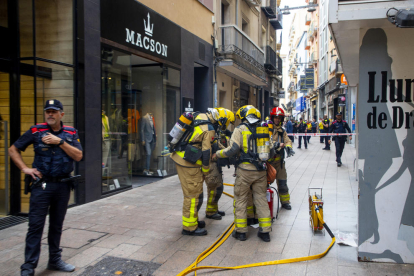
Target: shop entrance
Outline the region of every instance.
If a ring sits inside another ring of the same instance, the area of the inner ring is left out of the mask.
[[[9,143],[9,128],[8,124],[9,120],[9,107],[10,103],[9,98],[9,78],[10,76],[8,72],[0,71],[0,126],[0,217],[8,215],[9,211],[10,194],[9,169],[9,160],[7,151]]]
[[[102,180],[102,192],[107,193],[117,190],[130,188],[133,184],[139,186],[153,181],[141,177],[163,177],[176,173],[174,164],[166,147],[168,143],[166,135],[174,125],[180,113],[180,71],[155,61],[115,49],[102,44]]]

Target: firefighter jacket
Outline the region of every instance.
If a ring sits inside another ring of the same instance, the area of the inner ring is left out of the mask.
[[[212,124],[203,124],[196,126],[187,143],[193,146],[202,150],[202,158],[198,160],[195,164],[189,162],[183,159],[184,157],[184,151],[176,151],[171,154],[173,161],[179,165],[185,167],[201,167],[203,174],[208,174],[209,172],[211,156],[211,145],[213,141],[215,133],[212,125],[217,122],[212,118],[210,114],[201,113],[193,120],[201,120],[205,121],[209,120]]]
[[[272,138],[272,142],[271,147],[273,148],[277,142],[286,144],[285,145],[285,147],[289,147],[292,148],[292,143],[287,133],[283,128],[282,126],[276,126],[273,132]],[[274,152],[274,153],[269,160],[270,163],[274,163],[280,161],[281,159],[282,158],[280,153],[278,153]],[[272,155],[272,150],[271,153]]]
[[[227,148],[225,149],[219,150],[216,154],[218,158],[228,158],[234,156],[240,156],[241,151],[248,152],[248,143],[249,139],[252,134],[246,125],[242,124],[235,128]],[[258,171],[255,165],[251,163],[247,162],[243,162],[238,165],[238,168],[245,170]]]

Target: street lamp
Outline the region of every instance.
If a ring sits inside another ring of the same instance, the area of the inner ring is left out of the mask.
[[[316,6],[317,8],[318,4],[311,4],[304,6],[292,7],[286,6],[282,9],[279,10],[282,11],[282,14],[287,15],[291,14],[290,13],[290,10],[301,9],[307,8],[308,13],[309,12],[313,12],[316,11]]]

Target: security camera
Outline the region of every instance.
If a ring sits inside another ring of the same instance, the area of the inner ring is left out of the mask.
[[[395,8],[391,8],[387,11],[386,15],[389,21],[397,27],[402,28],[414,28],[414,9],[402,9],[398,10]],[[394,12],[389,12],[392,11]]]

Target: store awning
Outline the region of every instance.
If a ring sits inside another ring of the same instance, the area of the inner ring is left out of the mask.
[[[240,66],[236,64],[233,60],[223,60],[218,63],[217,70],[218,71],[222,73],[226,74],[241,81],[253,86],[262,86],[267,85],[267,84],[266,80],[262,79],[257,76],[253,74],[248,72]]]

